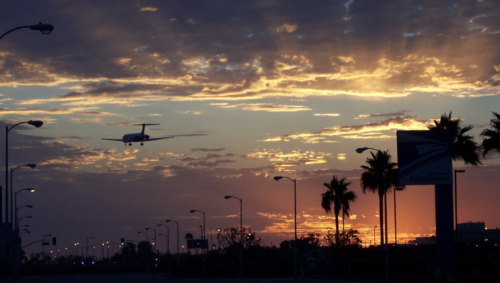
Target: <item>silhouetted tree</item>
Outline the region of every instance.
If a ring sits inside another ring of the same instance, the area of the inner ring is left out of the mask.
[[[481,162],[479,158],[479,152],[480,148],[478,144],[473,140],[473,137],[467,134],[474,126],[467,126],[463,127],[461,124],[462,119],[458,118],[451,118],[452,112],[450,112],[447,116],[445,112],[441,117],[440,120],[434,120],[434,125],[428,125],[429,130],[447,130],[451,134],[452,152],[452,156],[453,160],[462,160],[466,164],[475,166],[479,166]]]
[[[363,193],[370,192],[377,193],[379,197],[379,208],[380,234],[381,244],[387,243],[387,239],[384,240],[384,197],[388,191],[389,193],[392,187],[399,187],[397,176],[397,163],[390,162],[392,158],[388,151],[377,151],[376,153],[370,152],[372,157],[367,159],[366,162],[369,166],[363,165],[360,167],[367,170],[361,174],[361,184]]]
[[[346,211],[348,215],[350,209],[349,202],[353,202],[356,198],[356,194],[347,188],[350,183],[351,182],[345,183],[345,177],[340,180],[334,175],[330,183],[324,183],[324,186],[328,188],[326,192],[322,194],[321,205],[326,213],[331,213],[333,203],[333,211],[335,216],[336,234],[336,244],[339,248],[339,223],[338,219],[340,211]],[[348,207],[343,209],[346,205]]]
[[[491,127],[491,129],[486,129],[482,131],[480,135],[483,137],[482,145],[483,151],[483,156],[484,156],[492,150],[497,151],[495,152],[500,153],[500,114],[493,112],[493,115],[497,118],[490,121]]]
[[[342,232],[340,236],[342,245],[344,246],[353,245],[359,246],[362,242],[360,238],[357,236],[360,234],[357,230],[351,229]]]

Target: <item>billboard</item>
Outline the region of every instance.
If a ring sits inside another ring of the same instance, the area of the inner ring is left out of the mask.
[[[452,172],[451,137],[448,131],[433,130],[435,131],[397,131],[398,172],[399,182],[402,185],[418,185],[441,184],[452,184],[453,179]]]

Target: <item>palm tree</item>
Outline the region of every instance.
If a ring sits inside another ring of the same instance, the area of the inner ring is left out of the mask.
[[[439,121],[434,120],[434,125],[428,125],[429,130],[447,130],[451,133],[452,153],[452,160],[463,160],[465,164],[469,164],[475,166],[481,165],[481,162],[479,158],[479,151],[480,147],[473,139],[473,137],[467,134],[474,126],[467,126],[463,127],[461,124],[462,119],[458,118],[451,118],[452,112],[450,111],[449,115],[443,114]]]
[[[397,163],[390,162],[392,158],[388,151],[383,151],[377,150],[376,153],[371,152],[371,158],[367,158],[366,162],[368,166],[362,164],[361,168],[367,170],[361,174],[361,184],[363,193],[369,192],[378,193],[379,199],[379,207],[380,229],[381,244],[384,244],[384,198],[387,192],[390,192],[392,187],[399,187],[397,176]],[[387,200],[385,199],[386,203],[385,207],[387,207]],[[385,239],[385,243],[387,243],[387,239]]]
[[[334,175],[330,183],[324,183],[324,186],[328,188],[328,189],[325,193],[321,194],[322,198],[321,203],[322,208],[324,209],[326,213],[331,213],[333,203],[333,211],[335,216],[336,232],[336,245],[338,249],[340,241],[339,232],[339,222],[338,218],[341,210],[346,211],[348,216],[350,210],[349,203],[354,202],[356,198],[356,194],[347,188],[350,182],[345,182],[346,178],[339,179]],[[344,208],[347,206],[347,209]]]
[[[484,156],[491,150],[496,150],[497,153],[500,153],[500,114],[493,112],[493,115],[497,118],[490,121],[492,129],[486,129],[482,131],[480,135],[483,137],[482,145],[483,149],[483,156]]]

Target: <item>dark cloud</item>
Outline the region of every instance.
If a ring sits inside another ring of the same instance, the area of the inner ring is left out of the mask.
[[[192,148],[191,151],[196,152],[196,151],[211,152],[216,152],[223,151],[226,149],[224,148],[217,148],[213,149],[201,148]]]

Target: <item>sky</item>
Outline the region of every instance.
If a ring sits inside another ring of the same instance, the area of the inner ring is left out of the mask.
[[[223,197],[229,195],[243,199],[243,224],[270,246],[294,237],[294,187],[290,179],[273,180],[274,175],[296,179],[298,236],[312,232],[323,235],[336,226],[334,216],[321,209],[321,195],[333,176],[345,177],[358,197],[351,207],[351,217],[345,220],[346,228],[358,229],[361,239],[369,244],[379,220],[378,196],[362,192],[359,179],[369,151],[358,154],[354,149],[365,146],[388,151],[397,163],[396,130],[424,130],[445,112],[473,127],[474,141],[481,143],[480,131],[489,128],[494,112],[499,112],[500,78],[500,2],[489,0],[427,1],[174,1],[14,1],[3,6],[0,12],[0,32],[40,22],[53,24],[54,30],[49,36],[27,29],[16,30],[0,40],[0,127],[32,120],[44,121],[41,129],[22,124],[9,131],[9,168],[28,163],[38,164],[34,170],[24,166],[14,172],[13,189],[36,188],[35,193],[21,192],[17,198],[18,206],[33,205],[19,209],[22,225],[29,225],[29,232],[22,235],[23,244],[40,240],[46,233],[57,237],[57,245],[49,249],[72,247],[76,243],[99,246],[108,240],[116,248],[121,238],[137,241],[145,240],[144,228],[153,228],[165,235],[169,226],[171,250],[176,251],[176,225],[166,219],[178,220],[181,240],[187,232],[199,238],[204,215],[191,210],[205,211],[207,237],[215,243],[216,229],[239,225],[239,201]],[[490,228],[500,228],[498,212],[500,160],[498,154],[490,154],[475,168],[454,161],[454,168],[467,171],[458,175],[458,223],[482,221]],[[409,186],[397,195],[397,231],[400,242],[435,233],[434,186]],[[100,138],[120,139],[124,134],[139,132],[138,123],[155,123],[145,129],[152,138],[178,135],[174,138],[127,146]],[[389,241],[394,242],[394,194],[388,195]],[[164,253],[166,237],[157,236],[158,248]],[[42,250],[37,243],[27,248],[27,253]],[[153,230],[147,230],[149,239],[155,238]],[[5,148],[5,139],[0,137],[0,147]],[[0,160],[6,159],[1,149]]]

